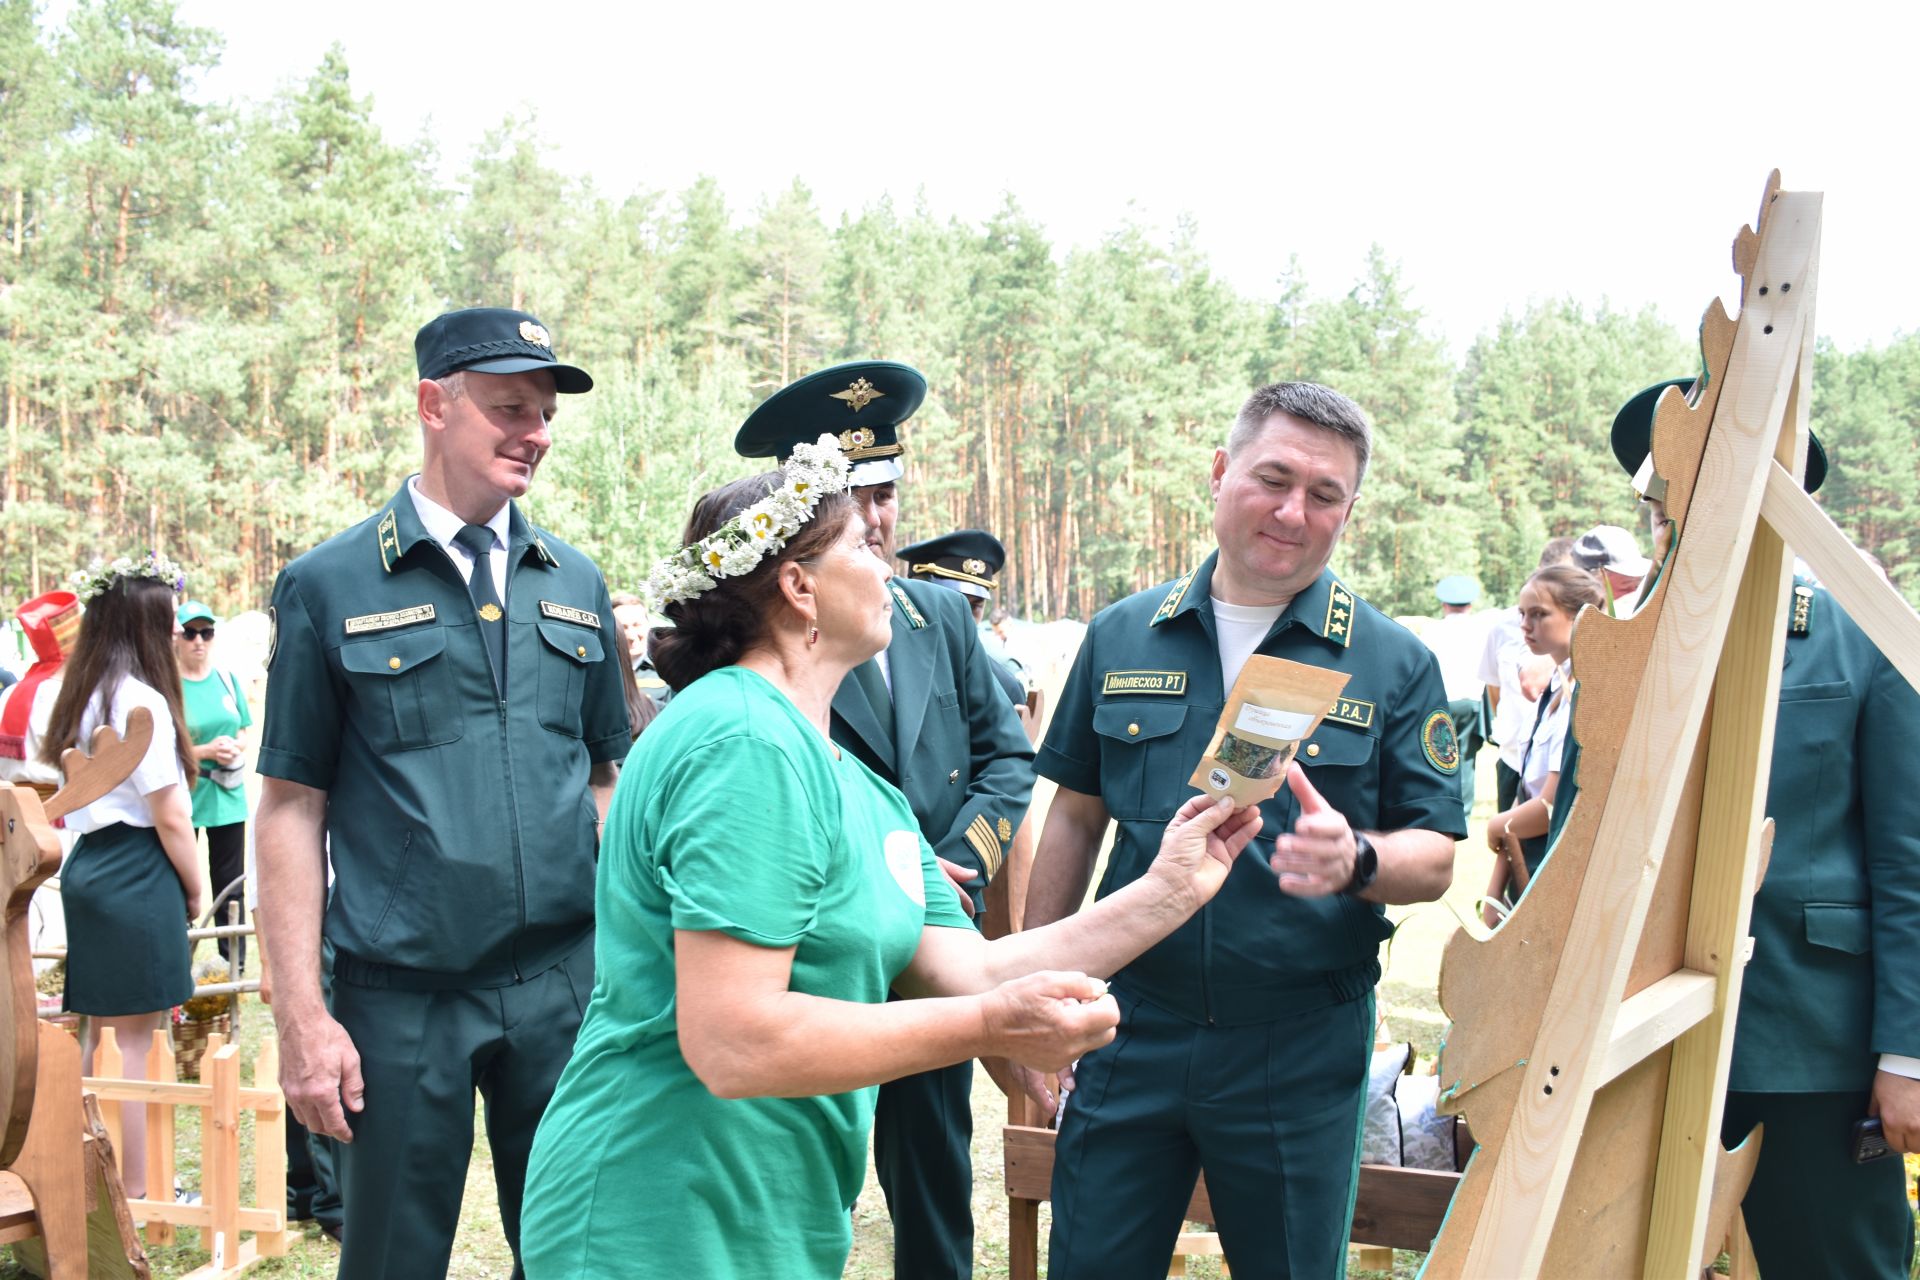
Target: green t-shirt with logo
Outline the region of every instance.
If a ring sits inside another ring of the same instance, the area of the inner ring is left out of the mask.
[[[596,887],[596,982],[576,1043],[534,1143],[523,1208],[522,1257],[530,1280],[659,1275],[830,1280],[841,1275],[852,1243],[849,1213],[861,1186],[877,1088],[798,1098],[718,1099],[690,1072],[676,1038],[674,932],[715,930],[753,945],[794,949],[791,991],[877,1005],[909,962],[927,925],[972,929],[902,794],[830,744],[764,677],[730,666],[689,685],[648,728],[622,771],[603,837]]]
[[[237,679],[214,668],[201,680],[182,678],[183,708],[191,741],[198,747],[222,736],[234,736],[254,722]],[[199,829],[246,821],[247,803],[244,780],[230,789],[219,785],[209,776],[217,762],[203,761],[192,792],[192,823]]]

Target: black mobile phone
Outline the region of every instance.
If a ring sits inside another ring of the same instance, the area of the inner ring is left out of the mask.
[[[1853,1161],[1862,1164],[1893,1155],[1893,1150],[1885,1140],[1881,1120],[1875,1116],[1856,1121],[1851,1130]]]

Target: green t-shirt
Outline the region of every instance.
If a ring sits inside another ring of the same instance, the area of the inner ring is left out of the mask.
[[[254,723],[238,681],[229,674],[211,669],[206,677],[198,680],[182,678],[183,708],[191,741],[198,747],[222,736],[232,736]],[[247,803],[244,782],[230,789],[216,784],[209,775],[218,764],[209,760],[202,763],[192,794],[192,824],[198,828],[221,826],[247,820]]]
[[[862,1183],[876,1087],[830,1096],[720,1100],[687,1067],[676,1036],[674,931],[715,930],[757,946],[795,949],[790,990],[877,1005],[914,954],[925,925],[972,929],[903,796],[848,753],[839,754],[770,682],[741,667],[710,673],[675,697],[639,741],[622,772],[604,832],[596,886],[596,983],[569,1062],[538,1131],[528,1173],[521,1240],[529,1280],[695,1275],[714,1280],[831,1280],[842,1273],[851,1245],[850,1211]]]

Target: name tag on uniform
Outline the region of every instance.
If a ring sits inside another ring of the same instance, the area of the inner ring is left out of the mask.
[[[344,621],[345,633],[352,635],[385,630],[435,619],[435,606],[429,603],[399,610],[349,618]]]
[[[596,613],[544,600],[539,600],[539,610],[545,616],[596,629],[600,627],[600,620]]]
[[[1339,698],[1323,718],[1327,720],[1345,724],[1360,728],[1370,728],[1374,719],[1376,708],[1374,703],[1358,699]]]
[[[1105,695],[1124,694],[1183,695],[1187,687],[1187,673],[1180,671],[1112,671],[1105,674],[1102,690]]]

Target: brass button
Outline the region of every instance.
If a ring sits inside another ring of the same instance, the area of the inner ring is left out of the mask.
[[[1317,757],[1320,753],[1320,746],[1316,743],[1309,743],[1306,748],[1306,752],[1309,757]]]
[[[1140,732],[1140,726],[1136,723],[1130,723],[1127,727],[1127,733],[1131,736],[1138,736]]]
[[[579,657],[584,658],[587,656],[587,651],[584,645],[578,646],[576,652]]]
[[[956,769],[949,772],[948,780],[950,785],[957,783],[959,776],[959,770]]]
[[[389,659],[389,664],[390,669],[397,670],[401,668],[402,664],[401,657],[394,656]]]

